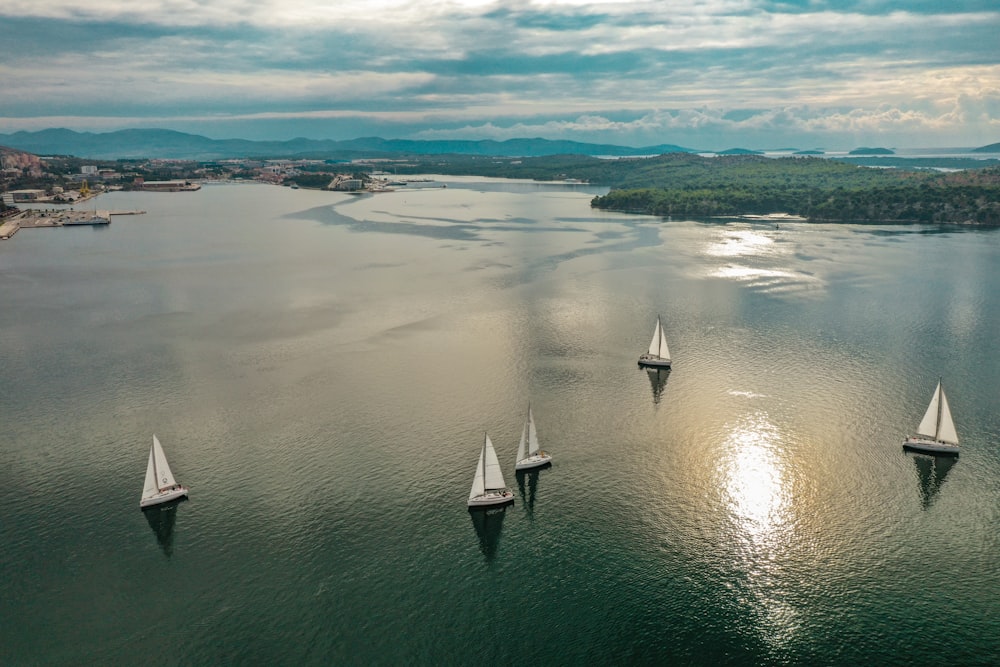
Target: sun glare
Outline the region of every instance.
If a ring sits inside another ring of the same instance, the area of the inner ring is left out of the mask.
[[[753,606],[758,622],[754,627],[768,643],[777,646],[785,644],[795,633],[798,623],[795,609],[784,602],[780,583],[782,558],[787,553],[794,524],[789,480],[780,451],[782,439],[779,431],[762,412],[748,416],[731,430],[726,445],[727,456],[720,462],[720,474],[724,481],[725,497],[737,567],[743,574],[749,595],[748,601]]]
[[[766,416],[757,413],[730,433],[728,447],[730,455],[725,464],[726,489],[732,516],[739,526],[743,535],[755,543],[762,543],[768,541],[774,528],[783,523],[789,502],[784,492],[782,481],[782,466],[774,450],[778,439],[775,427],[768,422]]]

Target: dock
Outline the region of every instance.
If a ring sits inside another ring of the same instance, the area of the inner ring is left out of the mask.
[[[7,240],[17,232],[20,227],[17,220],[6,220],[0,227],[0,240]]]
[[[74,226],[99,226],[110,225],[112,215],[141,215],[146,211],[136,210],[94,210],[86,211],[47,209],[31,209],[14,216],[5,221],[0,227],[0,240],[7,240],[20,229]]]

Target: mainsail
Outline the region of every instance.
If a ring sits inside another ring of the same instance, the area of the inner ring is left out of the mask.
[[[539,451],[540,447],[530,405],[529,403],[527,420],[524,425],[521,438],[518,449],[516,461],[519,462],[528,457],[535,455]]]
[[[658,317],[648,352],[651,355],[660,356],[660,341],[662,334],[662,330],[660,320],[660,318]]]
[[[917,430],[919,435],[952,444],[958,445],[958,437],[942,385],[940,380],[929,405]]]
[[[540,447],[531,409],[529,404],[527,429],[528,433],[528,457],[538,453]]]
[[[175,485],[176,482],[157,437],[154,434],[149,456],[142,498],[148,498],[154,496],[164,489]]]
[[[656,325],[652,339],[648,351],[649,354],[663,359],[669,359],[669,352],[664,330],[661,324],[660,316],[658,316]]]
[[[469,496],[470,500],[485,493],[485,476],[484,472],[485,454],[485,446],[488,441],[487,435],[483,447],[481,451],[472,486]]]
[[[490,490],[502,489],[506,488],[501,468],[491,441],[486,434],[484,446],[484,483],[485,489]]]
[[[529,426],[527,421],[523,428],[515,462],[518,462],[524,459],[526,454],[526,445],[528,438],[528,432]],[[529,421],[530,419],[530,405],[529,407]]]
[[[469,498],[471,499],[484,494],[489,490],[496,490],[506,488],[499,462],[491,441],[488,434],[484,434],[484,444],[481,452]]]

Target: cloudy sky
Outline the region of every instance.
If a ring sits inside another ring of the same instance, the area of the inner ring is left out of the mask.
[[[543,137],[641,146],[662,143],[712,150],[734,147],[843,149],[869,145],[903,148],[977,146],[1000,141],[1000,4],[995,0],[788,0],[782,3],[765,0],[439,0],[423,3],[389,0],[3,0],[0,11],[0,133],[55,127],[101,132],[132,127],[163,127],[219,138],[284,139],[299,137],[346,139],[364,136],[417,139]]]

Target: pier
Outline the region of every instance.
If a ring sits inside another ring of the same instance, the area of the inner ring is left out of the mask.
[[[73,226],[95,226],[110,225],[112,215],[140,215],[146,212],[141,210],[94,210],[86,211],[47,209],[31,209],[7,219],[0,227],[0,240],[10,239],[19,229]]]

